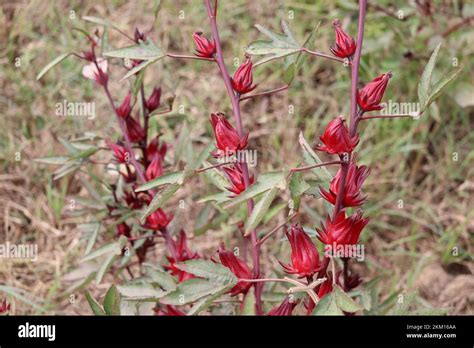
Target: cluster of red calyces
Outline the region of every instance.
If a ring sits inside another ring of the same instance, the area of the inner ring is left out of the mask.
[[[320,187],[321,197],[333,206],[332,212],[320,228],[316,228],[317,238],[324,246],[325,253],[322,261],[316,246],[310,236],[298,224],[294,224],[286,234],[291,247],[291,264],[285,264],[280,262],[285,272],[296,275],[300,278],[307,278],[308,284],[316,277],[327,279],[314,289],[316,295],[321,298],[332,291],[334,282],[347,292],[361,284],[360,276],[347,270],[333,274],[328,270],[329,258],[336,255],[325,252],[343,246],[352,246],[357,244],[363,230],[370,220],[363,216],[363,211],[359,209],[354,211],[348,209],[362,206],[367,198],[362,191],[362,187],[370,172],[366,166],[357,166],[354,151],[359,142],[359,135],[357,131],[357,125],[365,112],[383,109],[381,102],[391,74],[390,72],[379,76],[362,88],[356,91],[356,98],[357,102],[356,113],[349,128],[346,124],[343,117],[339,116],[330,121],[319,138],[321,143],[315,148],[330,155],[337,155],[341,161],[334,161],[340,164],[340,168],[330,183],[328,189]],[[333,22],[336,35],[336,42],[331,50],[335,56],[351,60],[356,51],[356,42],[342,28],[338,20]],[[270,311],[268,315],[291,315],[296,303],[287,296],[281,304]],[[311,298],[307,298],[304,302],[308,314],[312,313],[316,305]],[[344,255],[344,262],[346,267],[350,256]]]

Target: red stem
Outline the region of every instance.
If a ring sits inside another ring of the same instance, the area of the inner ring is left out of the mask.
[[[352,138],[357,132],[358,117],[359,117],[356,93],[358,84],[360,59],[363,41],[367,0],[359,0],[359,7],[358,30],[356,48],[355,54],[352,61],[351,68],[351,97],[350,120],[350,124],[349,133]],[[333,210],[333,220],[342,209],[342,204],[351,155],[349,153],[349,158],[347,162],[341,164],[341,178],[336,200],[336,203]],[[319,273],[318,278],[320,278],[325,275],[329,264],[329,258],[325,256],[323,262],[321,270]]]
[[[210,21],[212,36],[216,46],[216,55],[215,59],[218,66],[228,94],[231,101],[234,118],[237,126],[237,130],[240,136],[244,136],[244,132],[240,110],[239,101],[240,96],[235,93],[232,87],[229,73],[227,69],[224,61],[220,38],[216,20],[217,8],[217,0],[214,3],[214,11],[210,0],[205,0],[208,16]],[[260,247],[258,243],[257,235],[254,229],[251,233],[252,248],[253,270],[253,274],[254,278],[260,278]],[[263,313],[261,297],[262,289],[262,284],[258,283],[255,286],[255,306],[257,315],[262,315]],[[250,186],[249,172],[247,163],[244,161],[242,164],[242,171],[245,187]],[[250,215],[254,207],[254,203],[251,199],[247,201],[248,212]]]

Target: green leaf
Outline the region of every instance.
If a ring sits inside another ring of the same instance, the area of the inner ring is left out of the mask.
[[[178,184],[173,184],[168,186],[160,192],[156,193],[154,197],[148,206],[144,210],[140,218],[142,223],[145,221],[146,217],[153,213],[155,211],[163,206],[176,192],[181,186]]]
[[[204,161],[206,161],[215,147],[215,144],[212,142],[210,142],[202,151],[198,156],[194,162],[190,165],[189,169],[194,170],[198,169]]]
[[[98,249],[93,252],[88,254],[82,258],[81,262],[85,262],[110,253],[114,254],[118,251],[119,246],[118,242],[114,242],[109,244],[108,244]]]
[[[328,294],[327,294],[323,297],[321,299],[317,305],[313,313],[313,315],[320,315],[337,316],[341,316],[344,314],[343,313],[337,304],[335,294],[336,293],[332,292]]]
[[[419,83],[418,88],[418,95],[421,106],[422,111],[426,109],[426,104],[429,96],[431,92],[431,81],[434,68],[440,48],[442,43],[440,42],[436,47],[431,56],[425,68]]]
[[[254,26],[263,34],[270,38],[270,41],[260,40],[252,42],[246,49],[246,53],[251,55],[266,56],[254,64],[256,66],[272,60],[288,56],[300,52],[302,47],[294,37],[286,22],[282,20],[281,27],[282,25],[283,34],[273,32],[259,25]]]
[[[146,42],[141,42],[137,44],[103,53],[104,56],[116,58],[140,60],[144,61],[138,66],[130,70],[121,80],[124,80],[135,74],[149,65],[153,63],[166,56],[165,52],[155,45],[153,41],[149,37]]]
[[[81,18],[92,23],[100,25],[107,27],[111,27],[117,29],[119,28],[113,23],[108,20],[97,17],[91,16],[84,16]]]
[[[262,220],[269,208],[279,190],[278,187],[274,187],[265,193],[255,206],[250,216],[247,220],[245,226],[245,232],[244,236],[248,236],[257,226]]]
[[[130,301],[151,302],[156,302],[163,297],[168,293],[167,291],[157,290],[152,287],[141,284],[135,284],[131,285],[126,285],[120,286],[122,285],[117,286],[118,291],[124,300]]]
[[[230,197],[229,198],[230,194],[229,192],[220,192],[212,194],[211,194],[202,198],[197,201],[199,204],[208,202],[213,201],[214,201],[219,204],[222,203],[229,201]]]
[[[174,279],[169,273],[165,272],[155,269],[149,265],[146,265],[146,274],[150,277],[152,282],[160,287],[166,291],[173,291],[175,290],[177,286]]]
[[[224,292],[231,288],[232,284],[227,285],[218,283],[209,279],[197,278],[193,278],[179,284],[176,290],[161,299],[159,303],[174,305],[183,305],[194,302],[204,297],[210,296],[215,294]]]
[[[99,284],[102,282],[103,278],[108,270],[109,270],[115,261],[118,256],[114,253],[110,253],[102,264],[97,272],[96,277],[96,283]]]
[[[222,191],[226,192],[228,197],[231,193],[227,191],[225,187],[230,187],[228,179],[224,176],[223,172],[217,169],[218,168],[213,168],[207,170],[203,172],[204,176],[209,180],[209,182]],[[208,161],[204,162],[204,166],[207,167],[211,166],[211,165]]]
[[[174,265],[179,269],[188,273],[190,273],[198,277],[206,278],[213,281],[217,284],[229,285],[235,285],[238,279],[236,277],[230,270],[230,269],[220,264],[207,260],[199,259],[194,260],[190,260]]]
[[[304,137],[302,132],[300,132],[299,137],[299,141],[301,148],[302,146],[303,152],[304,160],[307,165],[312,165],[324,163],[319,157],[313,150]],[[312,169],[313,174],[317,176],[321,181],[326,182],[330,181],[332,178],[332,176],[326,168],[324,166]]]
[[[285,82],[289,85],[292,83],[299,70],[306,55],[305,56],[301,50],[298,54],[294,55],[287,56],[285,59],[285,72],[283,78]],[[314,37],[319,29],[321,22],[321,20],[307,38],[301,47],[306,47],[314,41]]]
[[[139,192],[146,191],[150,189],[168,184],[181,184],[184,178],[184,174],[186,174],[182,171],[178,171],[180,172],[173,172],[167,173],[138,187],[135,191],[135,192]]]
[[[63,156],[55,156],[51,157],[43,157],[34,159],[35,162],[41,163],[54,165],[65,164],[69,159],[69,157]]]
[[[297,172],[292,174],[292,176],[290,180],[289,186],[291,197],[293,204],[292,210],[297,211],[299,208],[301,200],[301,196],[310,188],[310,186],[303,178],[303,173],[301,172]]]
[[[259,176],[257,182],[248,187],[245,191],[230,200],[228,204],[223,208],[227,209],[233,207],[254,197],[275,187],[279,187],[284,189],[286,184],[285,174],[281,171],[277,171],[275,172],[271,172],[265,173]]]
[[[59,56],[49,63],[42,69],[38,75],[37,74],[36,80],[40,80],[50,69],[61,62],[72,54],[71,52],[67,52],[69,53],[64,53]]]
[[[96,301],[88,291],[86,291],[85,294],[85,296],[91,308],[93,313],[98,316],[102,316],[106,315],[105,311],[103,309],[100,304]]]
[[[454,70],[453,70],[448,73],[442,78],[432,87],[431,92],[426,103],[426,107],[427,107],[439,97],[448,84],[455,80],[462,71],[462,68],[458,68]]]
[[[103,306],[106,314],[109,315],[120,315],[120,308],[121,298],[119,293],[115,285],[112,285],[107,292],[104,299],[104,303]]]
[[[99,233],[101,224],[98,222],[93,222],[91,223],[87,223],[81,224],[77,226],[78,230],[87,235],[88,238],[88,242],[84,253],[86,255],[90,253],[91,252],[97,238],[98,234]]]
[[[345,312],[354,313],[363,310],[362,306],[358,303],[356,302],[348,295],[337,285],[333,285],[335,297],[338,307]]]
[[[211,306],[213,302],[227,291],[227,288],[222,288],[221,290],[212,295],[205,297],[201,299],[193,305],[193,307],[189,310],[187,314],[188,316],[195,315],[196,315]]]

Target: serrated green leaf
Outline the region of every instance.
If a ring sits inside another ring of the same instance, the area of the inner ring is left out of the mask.
[[[118,248],[118,242],[114,242],[109,244],[105,245],[98,249],[86,255],[82,258],[81,262],[84,262],[92,260],[96,258],[110,253],[115,254]]]
[[[124,300],[130,301],[151,302],[156,302],[163,297],[168,293],[167,291],[157,290],[152,287],[141,284],[132,284],[128,285],[118,285],[117,287],[118,291]]]
[[[202,203],[206,203],[212,201],[214,201],[219,204],[222,203],[227,202],[230,198],[230,193],[228,192],[221,192],[213,194],[204,197],[198,200],[197,203],[201,204]]]
[[[278,187],[275,187],[263,194],[262,198],[258,201],[253,210],[251,215],[247,220],[245,226],[245,232],[244,236],[248,236],[251,232],[251,231],[255,229],[262,220],[269,208],[279,190]]]
[[[85,296],[94,315],[101,316],[105,316],[106,314],[104,310],[101,306],[92,296],[87,290],[85,293]]]
[[[258,24],[254,26],[263,34],[270,38],[270,41],[259,40],[253,42],[247,47],[246,52],[247,54],[259,56],[266,56],[254,64],[256,66],[272,60],[288,56],[300,52],[302,47],[294,37],[286,22],[282,20],[281,27],[282,25],[283,34],[276,33],[269,30]]]
[[[363,310],[362,306],[356,302],[348,295],[337,285],[333,285],[333,293],[334,291],[336,301],[338,306],[342,311],[352,313]]]
[[[271,189],[275,187],[283,188],[286,184],[285,175],[281,170],[276,172],[271,172],[265,173],[259,176],[257,181],[246,189],[245,191],[230,200],[228,204],[226,204],[224,208],[227,209],[235,206]]]
[[[104,299],[104,303],[103,306],[106,314],[109,315],[120,315],[120,306],[121,298],[119,293],[115,285],[112,285],[107,292]]]
[[[229,182],[221,171],[216,168],[212,168],[207,170],[203,172],[204,176],[209,180],[209,182],[222,191],[226,192],[228,197],[230,195],[230,191],[229,193],[225,188],[230,186]],[[206,160],[203,164],[207,167],[209,167],[212,165],[208,162]]]
[[[299,143],[303,150],[304,160],[307,165],[312,165],[324,163],[319,157],[313,150],[304,137],[302,132],[300,132],[299,137]],[[313,174],[315,174],[321,181],[325,182],[329,182],[332,178],[332,177],[328,170],[324,166],[312,169]]]
[[[163,206],[176,192],[181,186],[178,184],[173,184],[168,186],[161,191],[156,193],[154,197],[150,203],[144,210],[140,218],[141,222],[143,223],[147,217],[155,211]]]
[[[167,173],[138,187],[135,191],[135,192],[139,192],[146,191],[150,189],[168,184],[181,184],[183,181],[185,173],[182,171],[178,171],[180,172],[173,172]]]
[[[418,86],[418,95],[422,110],[421,111],[425,110],[428,97],[431,93],[431,81],[433,72],[439,51],[442,43],[440,42],[436,47],[431,56],[424,70]]]
[[[159,303],[174,305],[183,305],[194,302],[202,298],[226,291],[232,287],[232,284],[228,285],[224,285],[216,282],[209,279],[197,278],[193,278],[179,284],[176,290],[161,299]]]
[[[68,57],[73,53],[69,52],[68,53],[64,53],[59,56],[49,63],[42,69],[38,75],[37,74],[36,80],[40,80],[48,71]]]
[[[165,52],[155,45],[151,39],[149,39],[145,42],[141,42],[137,44],[122,48],[114,50],[104,53],[105,56],[116,58],[128,59],[145,60],[147,61],[159,59],[165,56]]]
[[[343,313],[337,304],[334,292],[330,292],[332,293],[327,294],[323,297],[321,299],[313,312],[313,315],[322,315],[337,316],[341,316],[344,314]]]
[[[218,263],[213,262],[208,260],[198,259],[190,260],[174,265],[179,269],[186,272],[194,275],[198,277],[206,278],[213,281],[216,284],[231,285],[235,285],[238,279],[236,277],[230,270],[230,269]]]
[[[150,267],[146,267],[146,273],[151,279],[153,283],[154,283],[166,291],[174,291],[177,287],[176,283],[174,279],[169,273],[158,270],[153,268],[149,266]]]
[[[431,88],[431,92],[427,99],[426,106],[427,107],[436,100],[447,86],[449,84],[456,79],[461,72],[462,72],[462,68],[458,68],[456,69],[451,71],[443,77]]]
[[[301,201],[301,197],[310,187],[310,186],[303,178],[303,173],[301,172],[297,172],[292,175],[292,176],[290,180],[289,186],[291,197],[293,204],[292,210],[296,211],[300,208],[299,207]]]
[[[212,305],[213,302],[227,291],[227,288],[222,288],[221,290],[212,295],[203,298],[196,302],[193,306],[188,312],[187,315],[189,316],[196,315],[205,310]]]

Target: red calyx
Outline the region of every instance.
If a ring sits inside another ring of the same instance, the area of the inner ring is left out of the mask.
[[[226,250],[222,247],[218,252],[220,260],[223,265],[228,268],[240,279],[252,279],[252,273],[248,265],[244,261],[239,258],[230,250]],[[235,296],[241,293],[245,295],[253,284],[249,282],[240,281],[229,291],[231,296]]]
[[[162,92],[161,87],[155,87],[152,93],[146,101],[145,103],[146,107],[150,113],[157,109],[160,105],[161,98],[161,94]]]
[[[187,245],[187,237],[184,231],[185,230],[181,230],[176,242],[172,241],[175,245],[177,255],[177,259],[171,256],[166,257],[170,263],[169,265],[164,265],[163,267],[171,272],[172,275],[178,276],[179,283],[195,277],[194,275],[181,270],[176,267],[176,263],[180,263],[188,260],[200,258],[199,254],[190,250]]]
[[[361,193],[361,189],[362,185],[369,175],[370,171],[366,166],[357,166],[350,162],[346,180],[342,203],[343,207],[354,207],[362,205],[367,197]],[[329,202],[334,205],[336,204],[337,196],[342,174],[342,169],[339,169],[335,176],[331,181],[328,192],[324,188],[320,187],[321,196]]]
[[[339,155],[352,152],[357,145],[359,141],[358,135],[351,137],[342,117],[338,116],[328,124],[322,136],[320,136],[320,139],[323,144],[316,147],[316,149],[322,151],[326,152],[330,154],[337,154]]]
[[[246,189],[245,186],[244,178],[242,170],[242,166],[240,163],[236,163],[231,167],[224,167],[223,169],[226,175],[229,179],[231,183],[231,186],[226,188],[226,189],[234,194],[230,197],[234,197],[238,195]],[[250,185],[254,183],[254,178],[252,175],[249,179],[249,183]]]
[[[297,274],[299,278],[310,277],[315,273],[320,270],[320,262],[318,250],[310,238],[304,231],[302,227],[297,224],[291,226],[290,232],[286,231],[286,234],[291,246],[292,251],[291,258],[292,262],[290,265],[286,265],[280,262],[286,273],[293,274]]]
[[[333,21],[333,25],[335,30],[336,36],[336,41],[335,45],[330,48],[331,52],[336,56],[342,58],[349,58],[354,55],[356,48],[356,44],[353,38],[346,33],[342,28],[340,23],[337,19]]]
[[[253,85],[253,81],[252,70],[253,65],[251,59],[247,57],[245,63],[241,64],[234,74],[233,78],[231,80],[232,86],[235,91],[240,94],[244,94],[249,92],[255,89],[257,85]]]
[[[321,229],[317,229],[318,233],[318,239],[323,243],[330,246],[337,245],[355,245],[358,241],[360,234],[369,221],[369,218],[362,218],[362,211],[359,211],[355,214],[347,218],[345,216],[345,210],[341,210],[336,216],[337,217],[333,220],[328,216],[326,220],[326,225],[321,224]]]
[[[288,295],[279,306],[275,307],[268,312],[269,317],[270,316],[291,316],[293,311],[297,304],[297,301],[292,299]]]
[[[223,113],[211,113],[211,122],[213,129],[216,141],[216,146],[218,150],[214,155],[218,157],[227,154],[231,154],[243,149],[247,146],[248,137],[248,133],[241,138],[238,133],[227,120]]]
[[[195,32],[194,34],[193,32],[193,37],[196,47],[196,51],[195,55],[199,57],[206,58],[213,58],[216,52],[216,48],[214,40],[209,40],[203,36],[202,37],[202,32]]]
[[[392,76],[392,72],[388,72],[377,77],[362,88],[357,90],[357,101],[360,108],[365,112],[383,109],[383,105],[380,104],[389,81]]]

